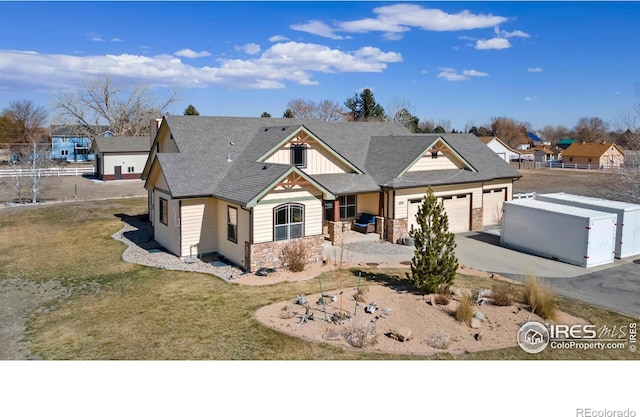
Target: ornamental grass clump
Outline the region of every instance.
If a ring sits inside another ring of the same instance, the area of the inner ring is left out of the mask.
[[[285,244],[282,250],[281,256],[280,256],[282,264],[288,269],[293,272],[302,272],[308,263],[309,253],[309,249],[306,243],[301,239],[294,239]]]

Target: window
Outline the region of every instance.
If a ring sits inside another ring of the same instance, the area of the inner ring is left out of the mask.
[[[237,243],[238,221],[237,216],[238,218],[238,212],[237,208],[228,206],[227,215],[227,239],[233,243]]]
[[[61,156],[67,156],[69,155],[69,151],[67,150],[61,150]]]
[[[438,157],[438,152],[436,151],[432,152],[431,155],[432,159],[437,159]]]
[[[340,218],[356,217],[357,210],[356,209],[356,195],[347,195],[339,197],[340,211]]]
[[[134,173],[134,168],[133,166],[129,166],[128,168],[127,166],[127,172],[130,173]]]
[[[283,240],[287,240],[296,238],[300,238],[304,236],[304,206],[299,204],[285,204],[274,209],[274,240],[278,241]]]
[[[167,225],[168,225],[168,201],[162,198],[159,198],[159,219],[162,224]]]
[[[291,145],[291,164],[292,164],[298,167],[302,167],[302,168],[306,167],[306,147],[303,145]]]
[[[570,162],[574,160],[573,159],[571,156],[569,159]]]

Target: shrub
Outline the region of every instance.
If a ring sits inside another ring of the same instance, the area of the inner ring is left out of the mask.
[[[494,305],[501,306],[510,306],[513,302],[514,295],[513,290],[510,284],[504,283],[500,283],[492,287],[491,294],[491,300]]]
[[[445,349],[449,346],[450,338],[449,334],[441,332],[431,335],[427,341],[427,344],[432,347],[438,349]]]
[[[539,282],[535,276],[530,276],[525,279],[524,298],[525,303],[530,306],[530,311],[545,319],[554,320],[557,318],[558,312],[553,291],[548,285]]]
[[[444,294],[434,294],[432,297],[432,301],[434,305],[448,305],[450,301],[448,296]]]
[[[284,245],[280,256],[282,264],[288,269],[293,272],[298,272],[303,271],[308,261],[309,255],[309,249],[306,243],[301,239],[294,239]]]
[[[355,347],[361,348],[377,343],[377,334],[375,322],[366,320],[359,323],[351,322],[345,327],[344,334],[346,341],[351,345]]]
[[[469,294],[465,294],[460,298],[460,303],[456,309],[454,315],[455,319],[459,322],[470,324],[473,317],[474,311],[474,301],[473,296],[467,295]]]

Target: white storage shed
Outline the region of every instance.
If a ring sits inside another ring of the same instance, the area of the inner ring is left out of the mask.
[[[614,246],[616,214],[536,200],[524,199],[504,202],[501,229],[501,242],[504,246],[587,268],[614,262]]]
[[[640,205],[612,200],[583,196],[565,193],[551,193],[547,194],[536,195],[538,200],[597,210],[616,214],[617,218],[616,223],[615,258],[623,258],[638,255],[640,255]]]

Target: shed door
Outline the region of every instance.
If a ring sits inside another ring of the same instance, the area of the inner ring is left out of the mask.
[[[115,180],[121,180],[122,178],[122,166],[114,166],[115,178]]]
[[[445,211],[447,214],[449,222],[449,231],[455,233],[470,231],[471,207],[471,194],[459,194],[461,195],[446,196],[442,197]]]
[[[484,190],[483,193],[483,226],[488,226],[497,225],[501,223],[503,203],[504,203],[506,196],[506,188],[500,188],[502,189]]]

